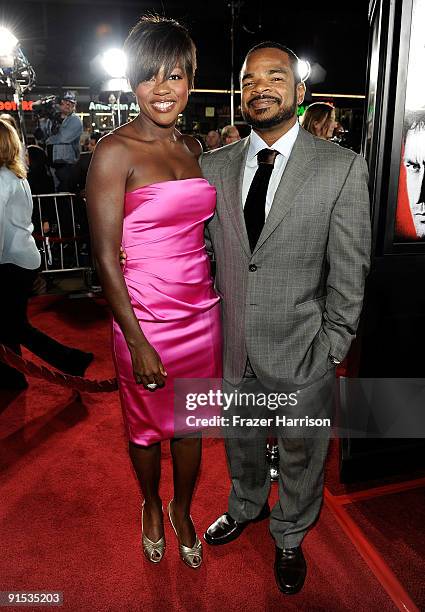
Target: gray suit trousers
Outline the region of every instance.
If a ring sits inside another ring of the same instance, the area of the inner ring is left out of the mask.
[[[277,545],[281,548],[298,546],[302,541],[308,529],[317,519],[322,504],[324,467],[329,441],[329,431],[322,430],[319,437],[294,437],[293,431],[286,437],[284,428],[279,428],[277,435],[280,458],[279,500],[272,509],[270,520],[270,531]],[[266,436],[260,435],[253,437],[226,438],[226,450],[232,485],[228,505],[228,512],[238,523],[256,518],[267,501],[271,486],[269,468],[266,459]],[[334,371],[332,370],[326,375],[309,387],[302,390],[303,398],[303,413],[318,418],[332,417]],[[244,391],[248,391],[256,377],[248,366],[242,385]]]

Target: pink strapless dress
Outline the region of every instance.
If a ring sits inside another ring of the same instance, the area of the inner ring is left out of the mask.
[[[215,189],[202,177],[181,180],[165,181],[144,186],[126,194],[125,201],[122,244],[126,253],[126,261],[123,272],[132,306],[145,336],[159,354],[168,375],[165,387],[151,393],[135,383],[130,355],[125,339],[117,322],[113,320],[113,351],[125,424],[129,439],[134,443],[145,446],[174,436],[174,405],[173,380],[188,378],[221,378],[221,336],[219,299],[214,291],[204,237],[204,223],[213,215],[216,199]]]

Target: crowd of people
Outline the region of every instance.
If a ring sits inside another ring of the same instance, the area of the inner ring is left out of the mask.
[[[142,550],[149,562],[160,563],[166,553],[163,502],[160,496],[161,442],[170,441],[175,493],[166,510],[177,539],[181,560],[195,570],[203,564],[203,547],[191,518],[191,505],[200,466],[202,443],[200,433],[176,432],[174,383],[186,379],[223,379],[241,392],[298,390],[295,415],[331,415],[334,369],[346,356],[358,324],[370,254],[370,229],[366,163],[362,157],[329,141],[336,121],[330,105],[312,105],[300,128],[296,109],[304,101],[305,89],[295,52],[277,42],[267,41],[249,49],[241,68],[242,116],[253,131],[242,140],[235,125],[207,133],[205,153],[198,140],[177,130],[176,121],[186,106],[196,70],[196,48],[187,30],[174,20],[150,15],[139,20],[124,43],[128,59],[127,75],[140,109],[138,116],[91,144],[94,150],[80,155],[78,147],[82,126],[75,114],[75,99],[65,95],[61,102],[62,123],[56,133],[44,125],[47,150],[31,148],[28,176],[39,189],[51,188],[50,171],[56,190],[79,191],[87,205],[94,259],[105,297],[113,314],[113,353],[131,459],[142,493]],[[275,547],[274,576],[281,593],[296,594],[303,586],[307,569],[301,543],[320,513],[328,435],[288,437],[282,428],[276,432],[280,453],[279,499],[271,510],[268,504],[270,482],[266,457],[266,437],[241,434],[225,439],[231,482],[228,509],[209,526],[203,538],[211,546],[226,544],[241,536],[248,525],[268,518]],[[19,352],[19,344],[28,345],[27,295],[41,259],[32,235],[32,205],[26,170],[16,130],[0,119],[0,165],[2,226],[0,271],[5,285],[12,288],[1,321],[11,320],[10,310],[19,302],[19,325],[0,332],[0,340]],[[39,355],[63,371],[78,358],[74,371],[82,374],[93,356],[66,348],[71,358],[52,359],[50,352]],[[216,280],[211,275],[210,256],[216,260]]]

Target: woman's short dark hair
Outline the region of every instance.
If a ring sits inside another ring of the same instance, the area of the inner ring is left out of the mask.
[[[157,75],[162,68],[164,69],[164,79],[168,78],[178,63],[187,76],[189,83],[189,87],[192,87],[196,68],[196,49],[187,29],[175,20],[155,15],[142,17],[130,32],[124,44],[124,51],[127,57],[127,77],[134,92],[140,83]]]

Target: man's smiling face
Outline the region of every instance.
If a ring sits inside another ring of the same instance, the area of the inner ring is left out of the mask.
[[[295,116],[297,107],[302,102],[304,95],[304,85],[300,83],[295,84],[295,78],[289,55],[280,49],[271,47],[259,49],[249,54],[242,68],[241,77],[242,102],[241,106],[242,114],[246,122],[256,129],[263,130],[271,128],[287,121]]]

